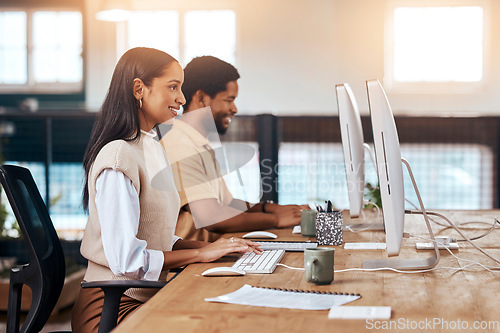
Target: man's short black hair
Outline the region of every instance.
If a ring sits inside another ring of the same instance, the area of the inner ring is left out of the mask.
[[[182,89],[186,102],[184,109],[188,108],[196,91],[201,90],[207,94],[212,98],[214,98],[216,94],[227,89],[226,85],[228,82],[235,81],[240,78],[240,76],[236,68],[232,65],[224,61],[212,56],[203,56],[195,58],[188,63],[184,70],[184,83]]]

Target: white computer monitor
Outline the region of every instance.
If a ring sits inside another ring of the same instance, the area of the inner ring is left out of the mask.
[[[399,139],[392,111],[383,87],[378,80],[366,81],[373,134],[379,183],[382,202],[382,208],[384,221],[388,256],[399,256],[403,238],[405,209],[404,205],[405,201],[402,162],[406,165],[424,215],[430,238],[434,241],[434,236],[421,198],[408,162],[401,157]],[[435,254],[429,258],[419,259],[394,259],[370,260],[363,263],[364,268],[424,269],[436,266],[439,261],[439,251],[436,244],[434,245]]]
[[[365,181],[364,141],[361,120],[356,100],[349,84],[340,84],[335,86],[336,91],[343,152],[346,176],[349,204],[350,216],[354,218],[359,216],[362,210]]]
[[[368,98],[370,110],[379,184],[383,209],[382,209],[385,227],[387,250],[388,256],[394,256],[399,255],[403,236],[404,228],[405,201],[403,175],[399,139],[392,111],[384,91],[378,80],[367,81]]]

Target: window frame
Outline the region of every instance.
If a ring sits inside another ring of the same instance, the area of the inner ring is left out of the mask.
[[[489,80],[489,74],[491,66],[490,60],[491,28],[491,19],[490,0],[396,0],[387,1],[385,18],[384,41],[384,86],[386,90],[392,93],[427,94],[461,94],[468,93],[472,94],[484,90],[486,85]],[[396,8],[409,7],[462,7],[469,6],[481,7],[483,10],[483,24],[482,77],[479,81],[471,82],[454,82],[450,81],[446,82],[403,82],[395,80],[394,75],[394,48],[395,44],[394,37],[394,12]]]
[[[184,67],[187,63],[184,64],[185,52],[185,14],[190,11],[204,11],[229,10],[234,12],[235,16],[235,40],[234,63],[231,65],[236,66],[239,62],[238,55],[238,51],[240,48],[240,40],[239,36],[240,30],[239,24],[240,24],[238,7],[233,2],[225,1],[214,5],[196,5],[188,2],[184,3],[176,3],[178,6],[167,5],[169,6],[161,5],[161,6],[146,2],[143,5],[138,11],[171,11],[177,11],[179,16],[179,59],[177,59]],[[116,22],[117,50],[116,58],[119,59],[123,53],[127,50],[128,42],[128,21]]]
[[[57,3],[48,5],[38,4],[31,6],[27,3],[25,4],[0,6],[0,12],[18,11],[25,12],[27,17],[27,54],[26,58],[27,66],[27,82],[22,84],[8,84],[0,83],[0,104],[7,106],[17,106],[21,100],[27,97],[33,97],[42,101],[46,100],[57,101],[72,101],[83,102],[85,98],[86,70],[86,18],[82,7],[77,4],[69,2],[68,4]],[[79,12],[82,18],[82,79],[78,82],[36,82],[34,79],[33,68],[34,64],[33,55],[33,14],[40,11],[47,11],[64,12],[66,11]]]

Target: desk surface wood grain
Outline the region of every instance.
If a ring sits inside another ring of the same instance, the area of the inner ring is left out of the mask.
[[[477,266],[468,267],[464,272],[448,269],[439,269],[423,273],[403,274],[389,271],[369,272],[357,271],[337,272],[331,285],[319,286],[305,282],[303,270],[292,270],[279,265],[273,274],[250,274],[238,277],[203,277],[200,273],[213,266],[231,266],[237,257],[224,257],[216,262],[190,265],[177,277],[147,302],[134,314],[117,327],[116,332],[241,332],[330,332],[334,330],[341,332],[381,331],[387,326],[395,331],[455,331],[500,332],[500,273],[491,273]],[[312,311],[281,309],[206,302],[205,298],[214,297],[237,290],[245,284],[264,287],[357,293],[361,294],[362,298],[345,306],[391,306],[392,310],[390,322],[369,322],[363,320],[328,320],[328,311]],[[344,250],[342,246],[335,246],[335,269],[361,268],[363,260],[388,258],[384,250]],[[492,223],[495,216],[500,216],[500,211],[446,211],[446,216],[456,223],[471,221],[481,221]],[[344,242],[385,242],[384,231],[366,231],[355,233],[345,231]],[[453,252],[461,258],[475,260],[490,266],[500,266],[480,253],[470,245],[460,242],[460,249]],[[421,258],[431,255],[430,251],[417,251],[414,243],[424,241],[415,237],[403,240],[400,258]],[[476,243],[500,259],[500,228]],[[421,216],[406,215],[405,231],[427,238],[425,223]],[[441,260],[438,267],[464,267],[470,263],[457,260],[446,251],[441,251]],[[295,267],[303,267],[303,253],[287,252],[281,263]],[[304,241],[308,238],[291,233],[291,229],[275,231],[279,236],[278,240]],[[438,235],[449,235],[454,238],[460,238],[456,232],[433,223],[433,230]],[[483,234],[483,230],[465,230],[468,236]],[[467,329],[451,330],[449,325],[467,325]],[[478,323],[484,326],[479,329],[473,327]],[[243,232],[226,236],[241,236]],[[344,220],[349,223],[346,213]],[[479,226],[486,228],[485,224]]]

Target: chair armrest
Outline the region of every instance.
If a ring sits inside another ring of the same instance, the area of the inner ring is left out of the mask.
[[[120,299],[123,293],[130,288],[152,288],[159,289],[165,286],[168,282],[164,281],[131,280],[130,280],[110,280],[106,281],[81,281],[81,288],[101,288],[104,293],[104,301],[98,333],[109,332],[116,326],[118,318]]]
[[[19,272],[23,270],[24,269],[29,267],[29,264],[24,264],[20,265],[16,265],[16,266],[11,268],[11,272]]]
[[[81,288],[104,288],[102,287],[109,288],[154,288],[158,289],[163,287],[168,283],[165,281],[158,281],[136,280],[110,280],[106,281],[81,281]]]

